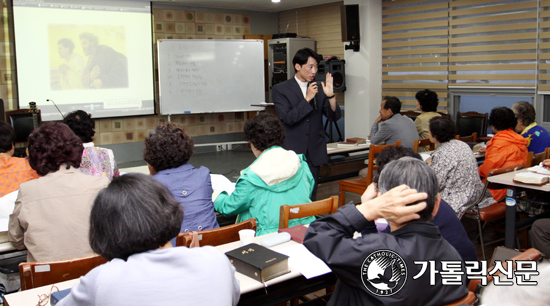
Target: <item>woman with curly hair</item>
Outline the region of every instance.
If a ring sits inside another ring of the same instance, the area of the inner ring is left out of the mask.
[[[180,232],[201,231],[219,227],[216,217],[212,200],[212,188],[209,168],[204,167],[196,168],[188,163],[194,151],[194,142],[181,126],[171,123],[158,125],[148,136],[145,140],[144,159],[148,164],[151,175],[169,189],[182,208],[186,217],[183,221]],[[175,236],[171,243],[175,246]]]
[[[498,107],[491,110],[489,118],[489,122],[495,135],[487,144],[487,148],[479,150],[482,152],[485,151],[485,159],[483,163],[479,168],[479,175],[485,180],[488,175],[490,170],[511,166],[517,164],[521,164],[525,166],[528,152],[527,147],[528,141],[520,135],[515,132],[515,128],[517,124],[517,120],[515,114],[510,108],[504,107]],[[495,200],[500,201],[505,197],[506,190],[490,190]]]
[[[21,184],[14,210],[9,219],[9,241],[18,249],[28,249],[27,262],[59,260],[84,256],[94,254],[89,245],[88,236],[90,211],[95,197],[100,190],[108,185],[109,181],[106,177],[98,177],[86,175],[78,171],[83,150],[82,141],[71,131],[67,125],[60,123],[47,123],[32,132],[28,140],[29,164],[42,177]]]
[[[481,195],[484,187],[480,179],[477,170],[477,162],[469,145],[462,141],[454,139],[456,132],[455,124],[449,117],[434,117],[429,122],[429,137],[430,141],[439,146],[427,161],[435,172],[438,179],[439,186],[442,199],[450,205],[458,216],[462,214],[470,204],[474,203]],[[480,204],[480,208],[488,206],[495,202],[489,194]]]
[[[417,100],[417,110],[422,112],[415,120],[415,124],[419,135],[419,139],[427,139],[429,131],[429,122],[431,118],[438,117],[442,114],[437,113],[438,101],[438,96],[436,92],[427,89],[417,92],[415,97]]]
[[[111,180],[120,175],[112,150],[103,148],[95,147],[93,141],[95,122],[91,117],[91,115],[81,110],[77,110],[66,115],[63,121],[63,123],[67,124],[76,135],[82,140],[84,148],[82,159],[79,169],[79,171],[85,174],[97,176],[106,176]]]
[[[250,142],[252,152],[257,158],[250,166],[242,171],[232,194],[228,195],[225,191],[220,193],[215,200],[214,204],[217,211],[226,216],[238,215],[237,223],[251,218],[255,218],[257,222],[256,236],[277,232],[279,223],[279,209],[283,204],[293,205],[311,202],[310,197],[315,183],[304,156],[281,147],[285,137],[285,132],[281,121],[272,115],[261,114],[256,116],[245,124],[244,129],[245,138]],[[301,224],[308,224],[314,221],[316,217],[308,217],[289,221],[289,227]]]

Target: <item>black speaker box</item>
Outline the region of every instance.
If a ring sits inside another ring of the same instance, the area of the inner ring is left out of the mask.
[[[3,99],[0,99],[0,122],[6,120],[5,112],[4,103]]]
[[[331,60],[327,61],[323,61],[319,62],[317,74],[314,81],[322,82],[326,82],[326,73],[330,72],[333,78],[333,86],[334,92],[340,92],[346,90],[345,79],[345,60]]]
[[[342,41],[345,42],[360,41],[359,11],[359,5],[345,5],[341,7],[341,21]]]

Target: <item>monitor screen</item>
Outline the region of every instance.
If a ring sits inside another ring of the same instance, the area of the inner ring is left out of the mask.
[[[16,136],[16,142],[26,142],[30,134],[31,134],[35,127],[32,113],[28,112],[30,113],[26,113],[10,114],[8,115],[9,119],[9,122],[13,128],[15,132]],[[38,124],[40,124],[40,119],[38,119]]]
[[[67,0],[13,0],[13,9],[19,106],[26,109],[28,101],[35,101],[42,112],[43,121],[62,120],[61,116],[51,101],[56,103],[63,114],[80,109],[92,114],[96,118],[143,115],[154,114],[153,46],[152,39],[151,4],[147,1]]]

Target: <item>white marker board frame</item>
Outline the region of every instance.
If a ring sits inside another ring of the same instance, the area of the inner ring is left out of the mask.
[[[258,111],[250,104],[257,104],[265,101],[264,59],[264,40],[212,40],[162,39],[157,41],[160,107],[160,114],[165,115],[197,113],[252,111]]]

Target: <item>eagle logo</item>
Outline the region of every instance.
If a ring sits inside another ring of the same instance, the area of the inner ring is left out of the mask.
[[[372,294],[379,296],[390,296],[400,291],[406,282],[407,276],[407,269],[406,264],[400,255],[393,251],[389,250],[378,250],[368,255],[363,262],[361,269],[361,278],[364,285]]]

